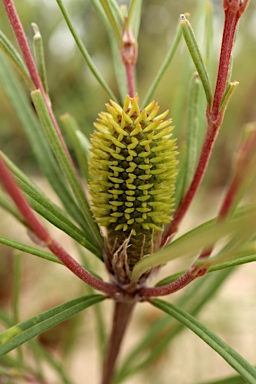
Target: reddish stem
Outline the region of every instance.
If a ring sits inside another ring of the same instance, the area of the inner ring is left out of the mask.
[[[46,94],[41,80],[32,54],[22,25],[20,20],[13,0],[2,0],[10,23],[17,40],[24,59],[31,77],[36,89],[40,89],[44,98],[48,111],[50,117],[57,134],[61,143],[78,179],[79,181],[79,177],[74,165],[71,157],[63,138],[59,127],[51,107],[48,96]]]
[[[41,240],[62,263],[78,277],[83,281],[92,287],[109,295],[112,295],[119,292],[118,288],[111,284],[106,283],[96,278],[87,271],[74,259],[54,240],[50,234],[38,219],[26,200],[16,183],[2,158],[0,158],[0,178],[6,190],[16,205],[21,214],[24,218],[28,226],[37,237],[37,238]]]
[[[11,0],[3,0],[3,4],[5,8],[7,16],[14,32],[23,56],[28,69],[32,80],[36,88],[42,89],[42,83],[39,76],[33,57],[30,50],[24,30],[19,18],[13,1]]]
[[[238,20],[239,18],[238,9],[234,9],[228,1],[228,3],[225,10],[225,0],[224,2],[225,20],[222,40],[222,44],[219,65],[216,85],[213,103],[212,110],[212,117],[213,121],[217,119],[219,111],[220,104],[226,88],[229,70],[230,64],[230,60],[234,41],[234,37]],[[238,6],[238,2],[236,1],[236,2]]]
[[[171,237],[178,229],[180,223],[187,211],[197,191],[206,169],[215,139],[218,128],[219,127],[215,125],[209,124],[208,129],[207,128],[208,133],[205,138],[197,168],[196,169],[194,177],[188,190],[185,196],[180,205],[177,209],[174,214],[173,219],[169,226],[167,228],[164,234],[162,239],[161,246],[163,246],[169,241]],[[210,129],[211,126],[214,126],[214,129]]]
[[[219,220],[224,218],[228,215],[232,208],[234,201],[235,200],[240,186],[240,182],[235,178],[234,178],[231,183],[225,195],[225,197],[220,210],[218,217]]]
[[[186,286],[198,277],[199,277],[199,275],[192,275],[190,271],[191,270],[188,270],[180,277],[175,281],[171,283],[161,287],[146,287],[142,288],[139,292],[140,296],[144,298],[145,299],[154,297],[163,296],[174,293],[180,290]]]
[[[230,213],[235,203],[238,194],[243,185],[244,182],[248,175],[254,167],[255,156],[256,140],[256,134],[254,131],[247,139],[238,152],[233,177],[225,194],[220,210],[218,214],[217,221],[220,221],[226,218]],[[212,252],[213,247],[202,251],[198,259],[209,257]]]
[[[133,64],[127,63],[125,65],[127,81],[127,86],[128,94],[130,97],[134,97],[135,93],[134,78],[134,72],[135,66]]]
[[[242,185],[244,181],[248,176],[248,172],[250,172],[252,168],[254,168],[255,155],[256,141],[256,131],[251,135],[250,135],[246,141],[241,147],[238,153],[237,158],[234,174],[227,191],[219,213],[219,217],[225,217],[230,211],[232,207],[237,196],[237,194]]]
[[[131,30],[126,28],[125,29],[123,35],[123,45],[121,49],[121,56],[126,72],[127,86],[128,94],[130,97],[134,97],[135,93],[135,78],[134,73],[135,69],[135,65],[137,61],[137,43],[136,43]]]
[[[197,167],[193,179],[189,188],[180,205],[174,215],[173,220],[168,226],[162,239],[161,247],[164,245],[170,240],[172,236],[178,229],[180,223],[187,211],[198,189],[203,177],[212,151],[213,145],[222,122],[224,112],[220,113],[221,102],[224,95],[227,83],[230,64],[230,60],[236,28],[239,19],[244,12],[249,3],[249,0],[244,0],[243,4],[240,0],[224,0],[223,5],[225,13],[225,18],[221,49],[218,73],[217,77],[216,86],[212,107],[208,105],[206,114],[208,123],[206,136],[204,142]]]
[[[113,317],[111,334],[108,343],[104,364],[103,372],[103,376],[101,384],[111,384],[113,381],[114,374],[117,358],[119,354],[120,349],[123,338],[129,322],[134,308],[135,302],[131,301],[126,302],[115,302],[114,314]]]

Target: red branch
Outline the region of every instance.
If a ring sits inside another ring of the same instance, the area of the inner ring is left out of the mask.
[[[109,295],[112,295],[120,291],[119,289],[113,285],[102,281],[93,276],[87,271],[60,246],[52,237],[45,227],[40,222],[31,208],[17,185],[5,163],[0,156],[0,178],[6,190],[16,205],[21,214],[24,218],[28,226],[38,239],[42,241],[61,262],[78,277],[83,281],[92,287]]]
[[[224,27],[218,72],[213,102],[213,106],[208,106],[206,113],[208,125],[204,142],[197,167],[193,179],[189,188],[180,205],[174,213],[173,221],[168,226],[164,234],[161,245],[163,246],[170,241],[172,237],[177,230],[180,223],[187,211],[196,193],[203,178],[212,150],[216,138],[223,119],[223,110],[221,113],[220,110],[221,102],[225,92],[227,83],[230,64],[230,59],[233,46],[234,37],[238,21],[245,10],[249,3],[249,0],[244,0],[242,3],[241,0],[224,0],[223,5],[225,13],[225,18]]]
[[[102,379],[101,384],[109,384],[113,383],[113,379],[116,363],[119,353],[125,332],[129,323],[132,313],[134,308],[135,302],[131,301],[115,302],[114,312],[113,317],[112,328],[105,355],[105,358],[103,370],[103,375]]]
[[[135,41],[131,30],[129,28],[124,30],[123,37],[123,45],[121,49],[121,56],[124,66],[125,66],[127,83],[128,94],[130,97],[134,97],[135,93],[134,76],[135,66],[137,59],[137,44]]]
[[[63,148],[76,175],[79,181],[79,177],[63,138],[59,127],[51,107],[48,96],[45,92],[32,54],[29,45],[22,25],[15,7],[13,0],[2,0],[10,23],[17,40],[24,59],[32,80],[34,84],[36,89],[40,89],[44,98],[48,111],[50,118],[58,136]]]
[[[198,277],[200,276],[198,275],[192,275],[189,269],[187,272],[186,272],[179,278],[175,281],[171,283],[161,287],[146,287],[142,288],[139,292],[140,296],[144,298],[145,299],[154,297],[163,296],[174,293],[180,290],[186,286]],[[199,275],[202,276],[202,274]]]

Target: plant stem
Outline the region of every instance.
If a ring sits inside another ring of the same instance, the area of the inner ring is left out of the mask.
[[[230,65],[230,61],[234,40],[234,38],[238,22],[241,16],[244,12],[249,3],[249,0],[245,0],[242,2],[239,0],[224,0],[223,4],[225,15],[225,20],[224,27],[221,50],[217,79],[214,97],[212,109],[212,120],[214,121],[218,118],[219,110],[220,105],[226,88]]]
[[[255,159],[256,137],[256,132],[252,130],[252,132],[249,136],[245,142],[240,148],[238,152],[236,161],[234,169],[234,173],[226,192],[218,214],[217,220],[218,222],[225,219],[232,211],[239,201],[240,193],[246,183],[249,182],[254,175]],[[213,248],[212,246],[211,248],[203,250],[202,251],[197,260],[202,259],[211,255]],[[194,262],[191,267],[197,274],[198,268],[196,265],[194,268]]]
[[[134,97],[135,93],[135,75],[134,77],[135,66],[137,59],[137,43],[136,43],[132,32],[130,28],[126,28],[124,29],[123,38],[123,45],[121,49],[121,56],[126,72],[127,86],[128,94],[130,97]]]
[[[198,277],[203,275],[192,275],[190,271],[191,270],[188,270],[181,276],[176,280],[169,284],[159,287],[145,287],[140,290],[140,294],[144,299],[153,297],[164,296],[178,291],[186,286]]]
[[[112,328],[107,347],[106,355],[104,363],[103,371],[103,375],[101,384],[111,384],[113,379],[116,363],[119,353],[122,341],[133,310],[135,305],[135,301],[124,301],[122,302],[115,302],[114,313],[113,315]]]
[[[213,124],[209,124],[207,129],[208,133],[205,138],[201,153],[199,160],[193,179],[187,192],[180,205],[177,209],[174,214],[173,219],[169,226],[167,227],[166,231],[163,236],[161,246],[165,245],[171,238],[174,233],[177,232],[180,223],[187,211],[197,191],[205,172],[216,136],[219,126],[215,125],[214,129],[211,129],[212,125]]]
[[[236,28],[238,21],[245,10],[249,3],[249,0],[245,0],[242,2],[239,0],[223,0],[223,6],[225,14],[225,18],[221,49],[217,79],[213,102],[212,106],[208,106],[206,113],[208,125],[207,128],[206,135],[197,167],[191,184],[180,205],[174,214],[173,220],[168,226],[162,239],[161,245],[164,245],[171,240],[172,236],[178,229],[180,223],[187,211],[196,193],[203,178],[212,150],[216,138],[224,116],[225,111],[221,109],[221,103],[226,89],[229,73],[230,62]]]
[[[15,7],[13,0],[2,0],[4,6],[10,23],[18,43],[30,75],[36,89],[40,89],[44,98],[48,111],[50,117],[60,141],[65,152],[75,172],[78,179],[79,177],[74,165],[71,157],[63,138],[59,127],[53,112],[49,98],[46,94],[41,80],[33,57],[22,25]]]
[[[43,243],[44,246],[48,247],[57,258],[70,270],[83,281],[92,287],[101,291],[109,295],[113,295],[119,291],[119,289],[113,285],[102,281],[93,276],[86,270],[71,256],[67,253],[65,249],[61,247],[61,245],[57,243],[38,219],[20,190],[13,178],[8,168],[0,156],[0,178],[7,192],[16,205],[21,214],[24,218],[28,226],[39,240]]]

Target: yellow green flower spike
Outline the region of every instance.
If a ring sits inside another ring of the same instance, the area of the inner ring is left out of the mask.
[[[91,178],[90,189],[92,209],[95,218],[99,225],[106,228],[106,236],[109,255],[111,263],[122,264],[122,268],[131,269],[143,256],[152,252],[158,248],[164,225],[170,222],[173,208],[173,202],[174,189],[177,171],[176,148],[176,140],[171,139],[172,133],[171,119],[165,119],[169,111],[167,111],[157,116],[159,105],[154,100],[144,109],[140,111],[137,94],[134,98],[126,97],[123,108],[111,100],[106,106],[107,112],[100,113],[95,126],[96,130],[91,139],[92,146],[91,150],[90,167]]]

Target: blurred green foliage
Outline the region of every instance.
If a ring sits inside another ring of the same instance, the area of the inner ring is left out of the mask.
[[[82,131],[89,137],[93,129],[93,122],[99,112],[107,101],[107,97],[87,68],[65,24],[55,1],[49,0],[22,0],[16,4],[27,35],[32,46],[33,33],[31,23],[37,23],[43,36],[50,92],[56,116],[68,112],[76,118]],[[242,21],[234,52],[233,80],[238,80],[240,84],[229,106],[206,178],[207,183],[210,187],[223,185],[227,179],[234,150],[239,143],[243,125],[256,119],[256,110],[254,106],[256,98],[255,84],[256,80],[255,62],[256,58],[255,30],[256,6],[255,2],[251,2],[249,8]],[[176,2],[165,0],[144,0],[142,19],[139,36],[139,55],[137,69],[137,88],[141,102],[173,39],[180,13],[189,12],[191,16],[190,20],[202,47],[204,42],[202,30],[204,22],[197,11],[199,2],[203,8],[207,0],[196,1],[186,0]],[[111,50],[105,28],[91,4],[90,0],[66,0],[65,3],[86,46],[94,61],[110,86],[117,94],[117,88],[111,56]],[[192,75],[194,68],[183,41],[174,60],[161,82],[154,97],[158,100],[162,110],[169,108],[176,127],[176,134],[179,138],[179,146],[182,147],[182,137],[186,124],[186,103],[179,104],[181,94],[187,91],[189,80],[184,74],[189,61]],[[37,172],[29,146],[20,124],[12,110],[9,102],[0,88],[1,96],[0,110],[1,122],[0,139],[1,147],[15,162],[22,163],[26,170]],[[213,83],[215,80],[221,37],[223,17],[220,0],[213,0],[214,22],[213,63],[211,63]],[[4,13],[2,5],[0,5],[1,28],[13,42],[13,36]],[[130,3],[120,0],[119,4]]]

